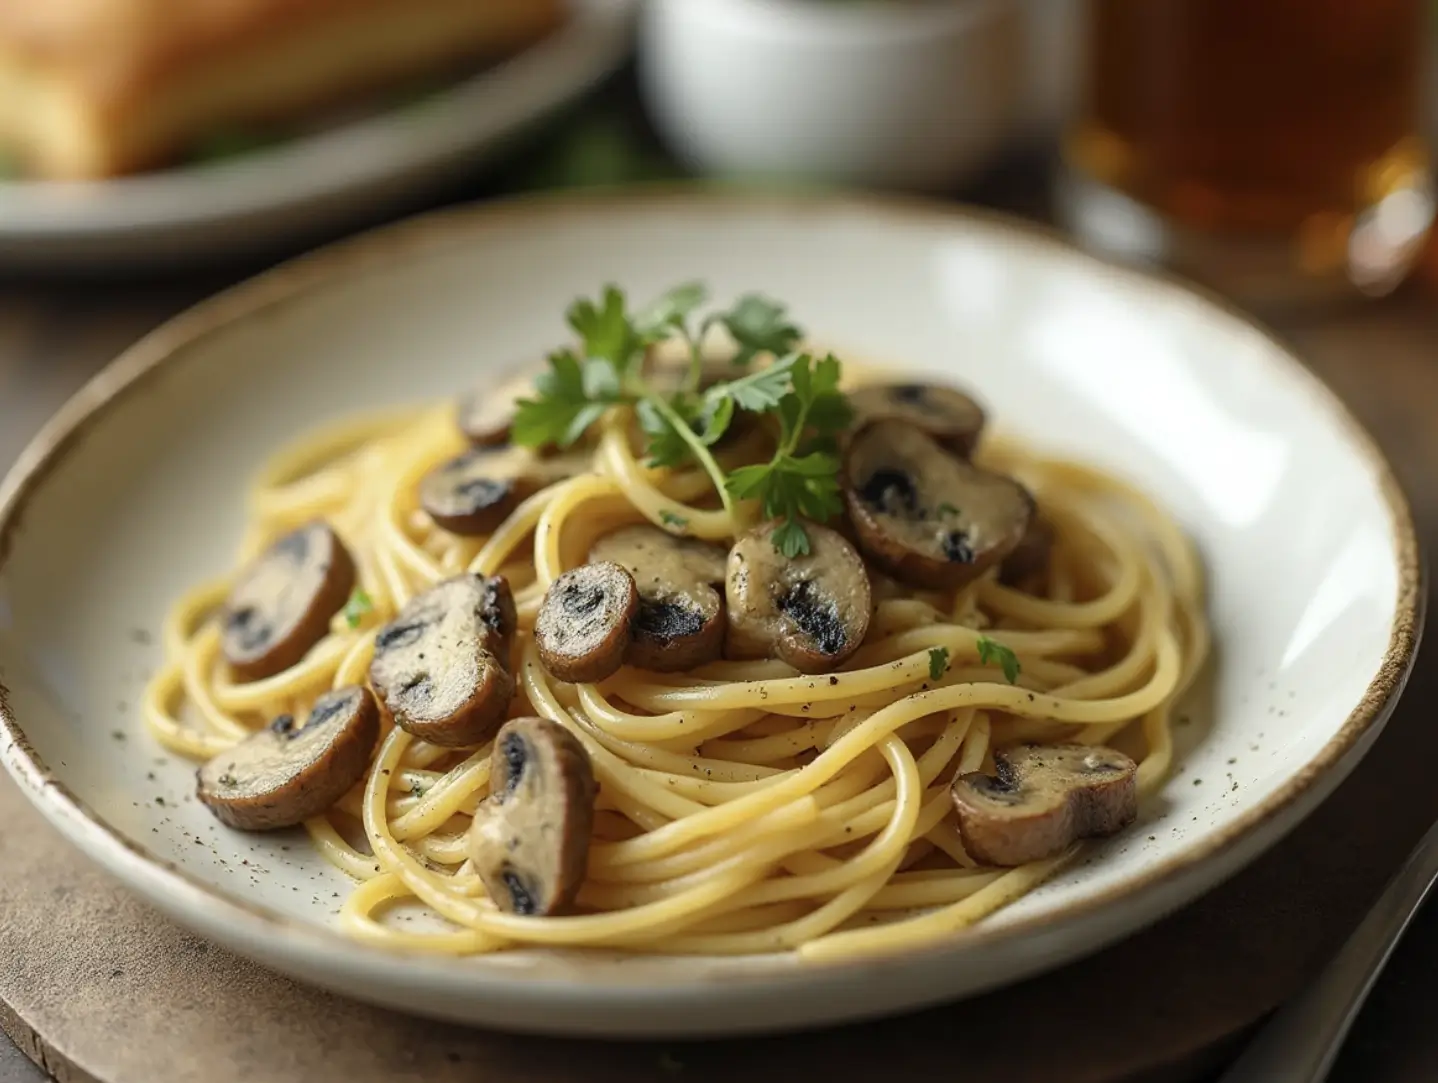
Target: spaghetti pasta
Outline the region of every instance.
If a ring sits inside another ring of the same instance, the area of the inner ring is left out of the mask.
[[[298,523],[324,518],[352,552],[367,612],[342,611],[301,662],[264,680],[235,684],[220,657],[217,615],[228,581],[205,583],[177,602],[164,627],[165,663],[149,685],[143,713],[157,742],[195,759],[210,757],[284,712],[300,713],[324,690],[364,682],[377,629],[413,597],[460,570],[513,577],[520,630],[513,660],[517,689],[509,716],[537,715],[561,724],[583,744],[600,786],[594,833],[577,913],[539,918],[503,912],[488,899],[463,842],[469,820],[490,789],[490,748],[444,749],[389,727],[360,787],[306,827],[321,855],[358,883],[338,913],[339,927],[359,941],[441,954],[471,954],[520,945],[610,948],[633,952],[731,954],[791,951],[815,961],[893,950],[951,935],[1021,896],[1065,864],[1081,846],[1013,869],[979,865],[955,828],[949,784],[956,774],[993,768],[993,750],[1023,741],[1117,744],[1136,758],[1141,795],[1159,787],[1173,758],[1170,714],[1208,649],[1200,564],[1181,530],[1145,496],[1101,471],[1035,454],[1014,441],[989,439],[979,461],[1018,478],[1034,494],[1055,534],[1042,595],[1003,585],[991,574],[959,590],[913,592],[879,601],[862,647],[830,675],[805,675],[778,661],[714,661],[687,673],[653,673],[626,667],[599,683],[571,685],[555,680],[542,664],[532,633],[545,590],[607,530],[642,521],[727,543],[753,525],[751,502],[722,506],[699,469],[651,469],[635,454],[631,413],[614,409],[590,446],[591,469],[529,495],[487,538],[457,538],[434,526],[415,501],[416,481],[465,446],[446,405],[341,423],[301,439],[263,468],[248,498],[250,525],[239,552],[246,561]],[[982,650],[987,637],[1000,637],[1021,667],[1010,683]],[[433,927],[386,920],[392,908],[427,910]]]

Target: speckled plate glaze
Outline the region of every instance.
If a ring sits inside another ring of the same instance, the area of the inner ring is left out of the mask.
[[[1382,457],[1344,409],[1285,348],[1245,319],[1177,285],[1101,264],[1026,226],[906,203],[679,193],[516,202],[415,220],[281,268],[202,305],[146,338],[82,391],[38,437],[0,490],[0,758],[40,810],[75,844],[174,919],[282,971],[362,998],[448,1019],[536,1031],[616,1035],[725,1033],[831,1023],[971,994],[1086,954],[1194,897],[1270,846],[1331,791],[1372,743],[1402,687],[1420,634],[1421,569],[1409,511]],[[168,602],[189,584],[226,566],[241,529],[243,484],[272,448],[323,418],[385,403],[450,394],[487,370],[502,371],[562,338],[561,310],[577,294],[614,279],[642,297],[700,275],[723,297],[756,287],[788,300],[802,325],[853,355],[953,377],[977,388],[1005,429],[1120,472],[1166,502],[1199,540],[1210,571],[1217,659],[1179,727],[1182,767],[1135,827],[991,921],[934,949],[856,963],[806,969],[785,958],[679,960],[529,952],[458,961],[399,955],[343,941],[329,926],[346,883],[297,834],[254,838],[225,830],[192,801],[193,769],[161,753],[140,728],[134,705],[159,653],[155,633]]]

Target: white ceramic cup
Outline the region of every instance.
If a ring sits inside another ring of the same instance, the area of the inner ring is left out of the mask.
[[[824,0],[649,0],[642,22],[640,76],[650,114],[673,151],[692,165],[709,172],[927,190],[946,189],[985,164],[1021,121],[1026,84],[1024,9],[1014,0],[922,0],[876,3],[835,3]]]

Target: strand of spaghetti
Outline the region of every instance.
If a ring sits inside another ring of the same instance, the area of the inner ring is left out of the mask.
[[[416,807],[393,821],[390,825],[391,832],[398,841],[405,842],[432,833],[462,811],[469,811],[476,797],[488,788],[491,765],[490,759],[491,745],[487,744],[471,754],[430,786]]]
[[[207,759],[233,746],[235,741],[197,732],[182,725],[170,712],[170,703],[183,692],[183,677],[181,665],[166,662],[156,673],[145,688],[141,702],[142,717],[148,731],[166,748],[172,752],[194,759]]]
[[[624,434],[614,427],[601,437],[596,466],[607,474],[635,508],[650,522],[663,528],[668,520],[681,519],[689,536],[708,541],[728,540],[741,532],[729,514],[722,510],[708,510],[681,503],[668,497],[651,481],[645,468],[634,458]]]
[[[360,633],[340,662],[336,669],[332,685],[336,688],[357,684],[363,684],[366,679],[368,669],[373,657],[375,628]]]
[[[992,707],[1031,717],[1052,717],[1071,722],[1096,723],[1143,714],[1167,696],[1177,677],[1179,665],[1176,648],[1170,639],[1161,644],[1157,666],[1149,683],[1136,691],[1109,700],[1077,702],[999,685],[960,685],[916,694],[880,710],[846,734],[805,768],[756,794],[749,795],[670,824],[632,841],[614,845],[611,860],[638,860],[671,852],[701,836],[724,830],[736,821],[761,810],[766,811],[815,789],[870,746],[906,722],[930,713],[964,707]]]
[[[550,687],[548,675],[539,662],[537,647],[532,640],[524,644],[521,667],[521,684],[532,707],[541,715],[564,726],[578,737],[588,754],[601,788],[611,789],[675,820],[687,817],[702,810],[704,806],[669,791],[666,787],[650,781],[631,769],[625,762],[602,745],[561,704]]]
[[[613,479],[599,475],[580,475],[552,486],[552,497],[542,510],[535,528],[534,556],[537,581],[545,591],[566,569],[561,550],[564,523],[573,509],[587,502],[617,496],[622,491]]]
[[[588,872],[589,880],[594,883],[650,883],[675,879],[696,870],[715,865],[752,847],[758,839],[810,826],[817,821],[820,811],[818,803],[811,797],[784,806],[774,812],[747,821],[730,832],[688,849],[652,861],[615,867],[605,862],[602,848],[592,848]]]
[[[207,581],[183,595],[167,613],[162,623],[161,644],[165,657],[169,660],[175,660],[185,653],[190,640],[203,623],[217,610],[221,607],[230,588],[229,577]]]
[[[315,471],[318,467],[342,457],[377,437],[414,429],[422,417],[430,416],[438,420],[438,409],[409,408],[359,414],[320,427],[277,451],[269,457],[252,480],[250,491],[251,497],[283,489],[298,478]]]
[[[748,683],[742,686],[673,688],[655,692],[637,691],[633,694],[647,710],[702,706],[708,709],[727,709],[763,706],[771,697],[777,701],[833,700],[927,677],[931,661],[927,648],[882,666],[832,675],[827,681],[810,677]],[[969,701],[963,705],[996,707],[1028,716],[1042,717],[1045,710],[1054,710],[1054,719],[1075,722],[1102,722],[1111,720],[1116,709],[1108,705],[1122,701],[1123,697],[1081,702],[1005,685],[983,683],[957,686],[968,691]],[[968,629],[954,629],[961,634],[951,639],[956,650],[966,649],[977,655],[976,639]],[[1177,654],[1167,660],[1163,690],[1156,698],[1162,698],[1178,676]],[[931,695],[938,691],[954,694],[954,686],[914,694],[913,698]],[[926,635],[939,629],[922,629],[896,638]]]
[[[695,745],[702,739],[741,729],[763,717],[764,712],[757,710],[736,711],[725,714],[717,712],[681,711],[658,715],[641,716],[622,710],[606,697],[605,690],[611,690],[623,700],[625,686],[622,675],[602,685],[577,685],[581,709],[594,723],[616,738],[629,741],[641,741],[651,744],[666,741],[693,741]]]
[[[872,929],[837,932],[800,945],[797,950],[801,960],[817,962],[830,962],[879,953],[892,953],[928,943],[967,927],[1036,887],[1073,859],[1080,848],[1076,846],[1055,857],[1010,870],[963,900],[925,915]]]
[[[320,815],[305,821],[305,828],[316,848],[324,859],[353,878],[362,881],[378,875],[382,870],[373,858],[360,853],[340,836],[326,815]]]
[[[414,897],[403,880],[394,874],[382,874],[355,888],[341,907],[339,921],[340,930],[358,941],[386,948],[394,948],[440,955],[462,955],[482,953],[491,950],[494,946],[491,938],[472,930],[464,929],[441,933],[400,931],[382,925],[371,915],[388,904]]]
[[[534,532],[545,511],[554,498],[558,487],[550,485],[523,501],[490,536],[467,567],[468,572],[484,576],[494,575],[510,558],[524,540]]]
[[[966,899],[996,881],[1003,874],[995,871],[973,872],[954,872],[945,870],[939,878],[899,883],[899,877],[913,874],[899,873],[869,899],[866,908],[870,910],[905,910],[947,905]]]
[[[429,835],[418,838],[409,844],[422,857],[445,865],[459,865],[468,859],[467,837],[463,834],[452,835]]]
[[[182,672],[185,692],[205,723],[220,737],[231,742],[250,736],[250,728],[237,721],[217,703],[218,691],[210,682],[209,676],[215,669],[220,651],[220,631],[217,624],[210,622],[187,645],[182,654]]]
[[[305,696],[332,687],[334,674],[350,650],[354,637],[347,633],[341,636],[326,638],[319,643],[299,662],[275,676],[240,684],[232,683],[224,671],[214,670],[210,693],[216,706],[227,711],[262,711],[279,701]],[[213,640],[206,639],[207,632],[196,638],[197,643],[204,642],[206,653],[212,660],[218,655],[219,637],[218,627],[213,626]]]
[[[819,849],[850,837],[857,838],[878,832],[874,840],[852,859],[818,872],[761,882],[730,898],[725,907],[743,907],[800,898],[847,892],[850,888],[868,884],[870,895],[896,868],[921,821],[920,801],[922,795],[916,763],[903,742],[891,736],[879,744],[892,772],[890,784],[898,796],[875,807],[852,823],[846,823],[845,810],[834,808],[823,813],[814,827],[803,833],[803,849]],[[668,884],[629,888],[629,905],[639,905],[664,896]],[[790,944],[763,943],[757,938],[741,941],[739,946],[717,949],[725,952],[771,950]],[[925,809],[925,827],[942,816],[943,810]],[[867,895],[846,896],[846,904],[858,909]],[[847,918],[851,910],[834,916],[830,928]],[[876,883],[869,882],[882,871],[884,877]]]

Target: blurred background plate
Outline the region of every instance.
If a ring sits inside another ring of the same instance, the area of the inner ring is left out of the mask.
[[[422,101],[219,161],[107,181],[84,183],[13,181],[0,183],[0,268],[90,270],[253,256],[280,247],[288,250],[432,195],[454,177],[486,160],[530,126],[588,92],[628,56],[636,0],[570,0],[574,12],[562,28],[525,51]]]

